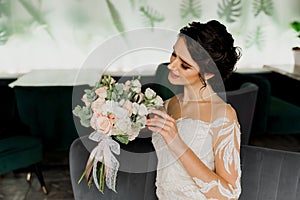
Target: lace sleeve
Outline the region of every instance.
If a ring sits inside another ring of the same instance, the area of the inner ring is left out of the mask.
[[[229,117],[231,118],[226,118],[214,124],[212,128],[214,131],[213,137],[214,139],[214,150],[216,173],[220,178],[220,179],[213,179],[208,182],[205,182],[198,178],[193,178],[196,184],[200,187],[200,191],[204,194],[207,194],[211,191],[215,191],[210,193],[209,197],[215,198],[220,195],[226,199],[238,199],[240,195],[241,191],[240,179],[241,175],[240,162],[240,126],[238,122],[236,117]],[[217,190],[219,194],[215,194]],[[216,197],[213,196],[212,193],[216,195]],[[226,181],[221,181],[221,179],[225,180]]]

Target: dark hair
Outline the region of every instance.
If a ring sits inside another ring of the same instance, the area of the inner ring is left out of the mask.
[[[200,74],[202,78],[205,72],[212,73],[216,75],[219,73],[223,81],[234,71],[235,65],[241,56],[240,47],[234,47],[234,40],[231,34],[227,31],[225,26],[216,20],[212,20],[206,23],[193,22],[184,27],[180,31],[179,36],[185,38],[186,44],[191,56],[200,67]]]

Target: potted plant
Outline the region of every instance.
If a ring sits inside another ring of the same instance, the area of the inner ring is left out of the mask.
[[[300,47],[298,46],[293,47],[292,49],[294,53],[294,62],[295,66],[300,66]],[[297,32],[297,36],[300,40],[300,22],[298,21],[294,21],[290,24],[292,28],[292,29],[296,31]]]

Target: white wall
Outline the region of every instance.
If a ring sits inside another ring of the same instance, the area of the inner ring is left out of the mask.
[[[31,0],[1,0],[0,8],[0,73],[23,73],[33,69],[59,69],[80,68],[91,51],[104,42],[119,34],[120,31],[129,31],[151,26],[141,11],[142,7],[149,8],[149,12],[159,18],[163,18],[162,22],[155,22],[153,26],[176,32],[183,26],[195,19],[204,22],[211,19],[218,19],[226,25],[236,40],[236,44],[243,49],[243,55],[238,65],[239,68],[254,67],[261,67],[265,64],[293,64],[291,48],[297,44],[300,45],[300,40],[296,37],[296,33],[290,28],[289,23],[294,20],[300,20],[300,0],[264,0],[265,4],[270,3],[265,12],[261,10],[258,15],[254,17],[255,9],[254,4],[262,1],[254,0],[236,0],[232,2],[240,2],[237,6],[239,10],[239,17],[233,18],[235,22],[228,22],[225,18],[221,18],[218,14],[219,9],[218,5],[231,0],[216,0],[212,1],[196,0],[190,2],[197,2],[200,6],[198,17],[194,17],[190,15],[185,18],[181,17],[181,10],[184,4],[188,5],[189,0],[111,0]],[[119,68],[130,70],[132,60],[142,63],[156,63],[168,61],[168,53],[157,54],[157,52],[148,57],[149,51],[144,51],[144,55],[137,53],[131,55],[131,59],[123,58],[119,61],[115,61],[115,71]],[[112,18],[117,14],[120,16],[122,27],[118,29]],[[109,10],[108,2],[114,7]],[[270,14],[266,15],[268,10]],[[170,52],[172,47],[170,43]]]

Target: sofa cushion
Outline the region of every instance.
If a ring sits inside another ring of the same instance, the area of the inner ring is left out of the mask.
[[[281,200],[285,199],[292,200],[296,200],[300,199],[300,186],[299,182],[300,166],[300,153],[272,149],[253,146],[242,145],[241,150],[241,158],[242,176],[241,180],[242,192],[239,200],[265,199],[272,200]]]

